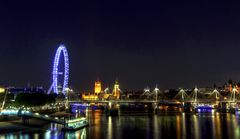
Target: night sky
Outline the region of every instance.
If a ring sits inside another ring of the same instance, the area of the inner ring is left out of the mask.
[[[17,2],[2,0],[0,4],[0,85],[21,87],[26,86],[29,81],[32,86],[42,86],[48,89],[52,82],[51,75],[54,58],[58,45],[62,43],[66,45],[69,53],[70,65],[70,86],[80,91],[92,89],[95,80],[99,78],[105,87],[107,86],[111,87],[116,79],[118,79],[122,90],[141,90],[147,86],[154,88],[157,83],[160,89],[184,87],[193,87],[197,85],[200,87],[211,86],[215,83],[220,86],[229,79],[240,80],[240,3],[226,3],[218,1],[209,2],[205,0],[200,2],[174,1],[168,0],[159,2],[143,1],[138,0],[134,1],[100,1],[102,0],[91,1],[65,2],[55,1],[43,3],[21,1]]]

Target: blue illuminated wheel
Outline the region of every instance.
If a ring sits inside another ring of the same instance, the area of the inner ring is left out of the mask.
[[[66,47],[64,45],[60,45],[57,50],[56,54],[55,55],[53,71],[53,85],[52,83],[53,91],[54,93],[59,94],[58,86],[59,84],[58,85],[59,79],[58,81],[58,76],[62,74],[64,75],[63,85],[62,87],[62,91],[61,91],[64,95],[66,92],[67,87],[68,88],[69,72],[69,64],[68,53]],[[63,51],[64,59],[64,72],[59,72],[58,66],[60,61],[60,56]]]

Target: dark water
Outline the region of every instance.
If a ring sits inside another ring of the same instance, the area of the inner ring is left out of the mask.
[[[97,111],[89,113],[89,120],[90,126],[81,130],[74,132],[69,132],[65,133],[61,132],[61,126],[53,124],[50,125],[44,129],[37,131],[27,131],[16,133],[6,134],[0,135],[0,138],[7,138],[11,139],[17,138],[28,139],[49,138],[56,139],[60,138],[81,139],[126,139],[128,138],[133,139],[161,139],[159,138],[168,139],[206,139],[210,138],[225,139],[225,138],[236,139],[240,138],[240,118],[238,114],[229,114],[231,113],[224,114],[218,113],[196,114],[176,113],[172,113],[158,115],[146,116],[130,116],[108,117],[104,116],[100,111]]]

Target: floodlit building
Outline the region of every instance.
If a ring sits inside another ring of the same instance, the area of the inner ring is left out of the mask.
[[[82,96],[82,99],[85,100],[98,100],[98,95],[92,94],[91,93],[85,94],[85,92]]]
[[[82,95],[82,99],[85,100],[98,100],[99,99],[99,95],[101,92],[101,82],[99,80],[95,82],[94,91],[94,93],[89,92],[91,93],[83,93]]]
[[[101,91],[101,82],[100,81],[96,81],[95,84],[94,93],[98,95],[100,92],[101,94],[102,89]]]
[[[114,98],[115,96],[117,100],[118,99],[120,98],[120,90],[118,81],[116,81],[114,85],[113,94]]]
[[[121,90],[120,90],[118,81],[115,82],[114,86],[112,91],[109,90],[109,88],[106,88],[103,92],[102,88],[101,83],[99,80],[95,82],[94,91],[95,92],[83,93],[82,94],[82,99],[85,100],[106,100],[110,99],[111,100],[118,99],[120,98],[120,94]]]

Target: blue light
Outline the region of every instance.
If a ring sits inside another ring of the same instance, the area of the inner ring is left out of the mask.
[[[53,71],[52,75],[53,73],[53,92],[57,94],[59,93],[58,90],[58,76],[60,73],[58,70],[59,61],[61,53],[62,52],[63,52],[64,58],[64,81],[62,89],[62,93],[65,94],[66,92],[66,88],[68,88],[69,72],[69,64],[68,53],[66,47],[64,45],[60,45],[57,50],[56,54],[55,55],[54,64]]]

